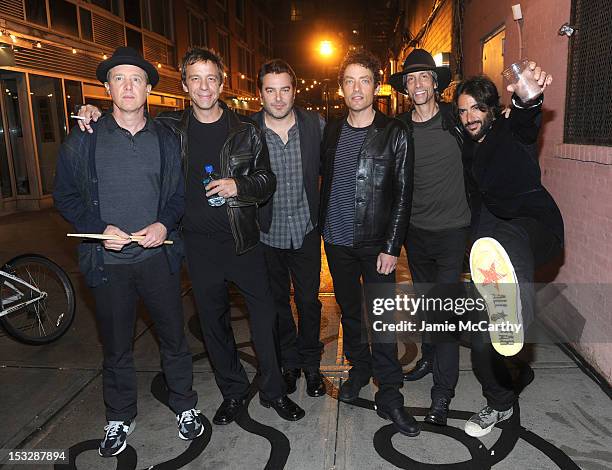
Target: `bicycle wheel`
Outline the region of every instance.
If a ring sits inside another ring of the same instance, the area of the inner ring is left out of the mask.
[[[73,286],[69,278],[62,268],[52,261],[40,255],[23,255],[15,258],[4,265],[2,270],[19,278],[35,287],[46,294],[39,300],[1,317],[0,322],[11,336],[24,343],[31,344],[42,344],[49,343],[59,338],[68,330],[74,319],[75,313],[75,295]],[[20,302],[25,302],[40,295],[35,291],[20,284],[13,282],[14,286],[18,288],[22,295]],[[0,299],[9,297],[15,293],[14,289],[0,279]]]

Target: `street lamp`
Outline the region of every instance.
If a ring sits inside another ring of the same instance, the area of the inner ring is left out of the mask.
[[[326,120],[329,120],[329,108],[330,110],[329,101],[329,83],[330,79],[327,77],[330,65],[330,61],[333,57],[335,52],[335,48],[333,43],[329,40],[320,40],[318,46],[318,53],[322,60],[323,68],[323,74],[325,77],[321,82],[323,86],[323,97],[325,102],[324,111],[325,109]]]
[[[326,57],[330,57],[333,53],[333,46],[331,41],[327,40],[322,40],[324,41],[320,41],[319,48],[319,52],[321,56]]]

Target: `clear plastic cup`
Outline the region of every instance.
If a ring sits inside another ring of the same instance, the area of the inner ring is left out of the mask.
[[[515,93],[522,101],[530,101],[541,95],[543,91],[536,81],[533,77],[533,72],[529,68],[529,59],[525,59],[512,64],[501,73],[508,84],[512,84],[516,86]]]

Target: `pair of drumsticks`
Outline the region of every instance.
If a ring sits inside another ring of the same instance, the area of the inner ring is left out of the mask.
[[[82,233],[68,233],[67,236],[72,237],[85,238],[103,240],[124,240],[124,238],[120,236],[111,234],[104,234]],[[146,237],[142,236],[131,235],[129,238],[131,241],[136,242],[144,239]],[[166,240],[162,243],[170,245],[173,244],[173,240]]]

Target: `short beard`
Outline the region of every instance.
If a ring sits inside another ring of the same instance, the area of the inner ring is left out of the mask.
[[[471,139],[478,142],[488,133],[491,127],[492,123],[495,119],[495,117],[492,110],[489,110],[486,115],[485,119],[481,123],[480,129],[477,134],[473,134],[466,130]]]

